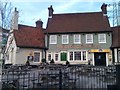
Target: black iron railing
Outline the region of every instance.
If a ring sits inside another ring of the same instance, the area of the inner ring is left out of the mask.
[[[40,66],[36,68],[30,68],[25,67],[21,69],[17,67],[17,69],[11,68],[12,69],[7,69],[3,70],[2,81],[2,86],[3,90],[8,88],[10,90],[26,90],[33,89],[31,90],[37,89],[54,90],[52,89],[59,90],[69,89],[72,90],[78,89],[84,90],[82,89],[94,90],[99,89],[103,90],[103,89],[107,90],[109,86],[114,85],[116,85],[116,70],[115,66],[108,66],[106,67],[102,66],[98,66],[80,65],[73,65],[69,66],[61,65],[57,65],[53,64],[55,65]]]

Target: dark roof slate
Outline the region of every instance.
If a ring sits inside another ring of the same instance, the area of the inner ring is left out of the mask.
[[[60,14],[53,14],[52,18],[48,18],[48,21],[46,30],[48,30],[45,32],[52,33],[71,33],[86,32],[101,32],[110,31],[110,25],[108,19],[108,17],[107,16],[103,16],[102,12],[90,12],[88,13],[76,13]]]

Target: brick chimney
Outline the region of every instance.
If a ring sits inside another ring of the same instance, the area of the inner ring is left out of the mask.
[[[15,8],[14,12],[13,10],[12,22],[12,27],[11,25],[12,30],[18,30],[18,23],[19,11],[18,13],[17,8]]]
[[[48,8],[49,14],[49,18],[53,18],[52,17],[54,11],[52,5],[49,7]]]
[[[36,26],[37,28],[41,28],[42,30],[43,24],[43,23],[41,19],[40,19],[36,21]]]
[[[107,4],[103,3],[101,7],[101,8],[103,15],[105,15],[106,17],[107,13]]]

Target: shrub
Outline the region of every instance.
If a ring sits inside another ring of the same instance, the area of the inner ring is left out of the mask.
[[[66,65],[70,65],[70,62],[68,61],[66,61]]]
[[[46,59],[44,58],[40,61],[42,61],[42,63],[46,63]]]
[[[26,66],[29,66],[30,64],[29,60],[26,61]]]

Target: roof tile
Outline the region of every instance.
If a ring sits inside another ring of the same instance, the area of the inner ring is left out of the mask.
[[[45,47],[44,42],[44,35],[41,29],[40,31],[40,28],[32,27],[30,27],[32,26],[19,25],[18,29],[19,27],[19,30],[14,30],[14,34],[17,46],[22,47],[30,47],[33,48],[31,47],[38,48],[44,48]]]
[[[78,32],[97,32],[106,31],[110,31],[110,25],[108,19],[108,17],[107,16],[103,16],[102,12],[90,12],[88,13],[77,13],[61,14],[53,14],[52,18],[49,18],[48,20],[47,27],[46,29],[48,33],[63,33]]]
[[[112,40],[112,47],[120,47],[120,26],[115,26],[117,27],[113,27],[111,28],[113,33],[111,34],[113,35]]]

